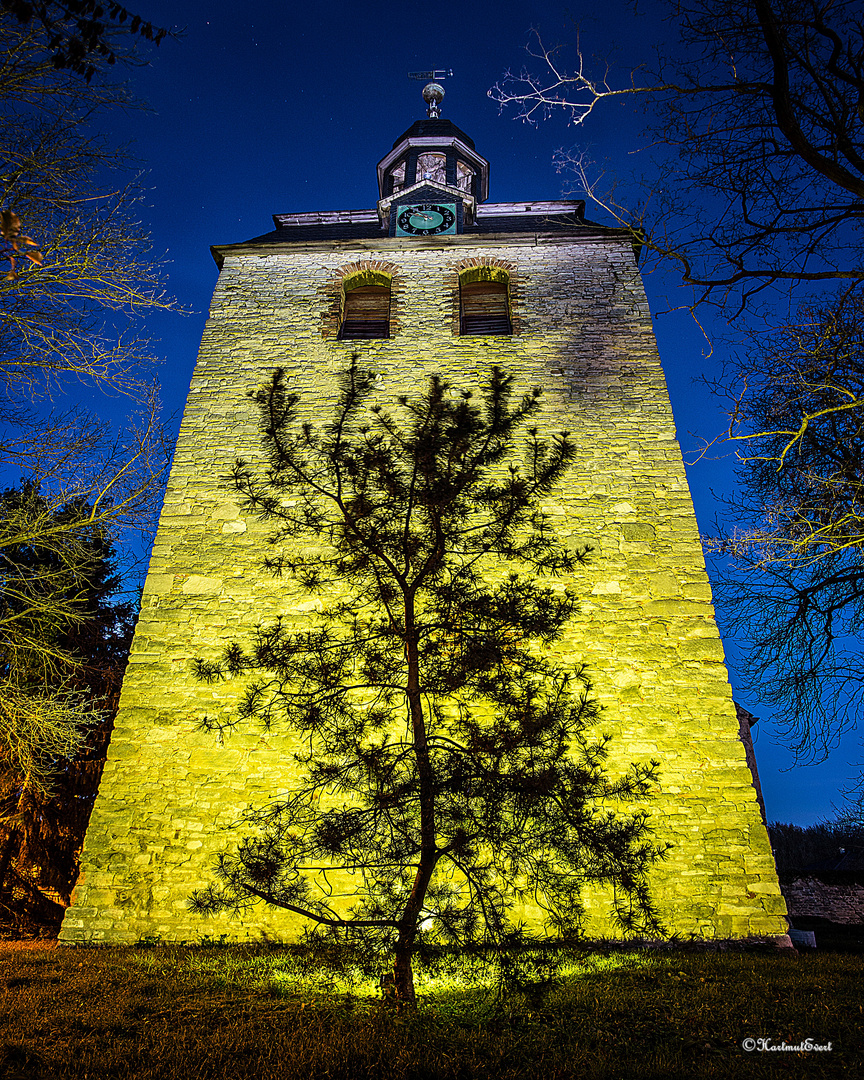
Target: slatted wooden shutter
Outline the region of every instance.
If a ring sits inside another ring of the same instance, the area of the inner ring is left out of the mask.
[[[340,338],[347,339],[389,338],[390,288],[372,285],[358,287],[346,292],[342,325],[340,331]]]
[[[509,335],[511,331],[507,283],[492,281],[477,281],[469,283],[462,283],[460,287],[461,299],[461,334],[466,336],[477,335]]]

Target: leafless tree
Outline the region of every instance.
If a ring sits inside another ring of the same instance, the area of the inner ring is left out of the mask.
[[[48,0],[30,5],[0,3],[0,209],[0,467],[5,488],[0,503],[0,815],[16,817],[31,795],[44,808],[54,772],[82,748],[94,723],[106,721],[107,711],[82,689],[81,672],[89,658],[69,642],[84,619],[94,622],[88,603],[104,546],[153,527],[169,458],[154,381],[152,344],[136,328],[145,313],[171,306],[137,214],[138,189],[125,156],[97,133],[101,111],[130,104],[128,92],[106,76],[104,43],[111,43],[111,60],[134,60],[132,39],[142,36],[121,7],[109,3],[101,15],[91,0]],[[129,420],[119,426],[81,408],[62,406],[71,380],[79,380],[128,402]],[[96,25],[103,17],[118,24],[101,38]],[[70,62],[58,62],[58,50],[67,49]],[[91,44],[76,53],[75,37]]]
[[[74,67],[55,63],[55,38],[84,33],[78,19],[127,22],[130,13],[111,3],[102,14],[89,0],[49,1],[21,11],[15,2],[0,5],[0,28],[6,48],[0,55],[0,197],[9,231],[29,238],[32,248],[20,247],[17,260],[0,279],[0,463],[13,483],[21,476],[47,500],[41,521],[57,531],[56,508],[88,505],[93,524],[150,522],[168,454],[158,424],[158,401],[154,388],[152,343],[135,327],[146,312],[173,306],[165,294],[159,261],[154,259],[136,213],[137,187],[129,179],[125,154],[111,147],[93,127],[104,108],[129,104],[128,91],[112,83],[100,69],[87,81]],[[112,433],[109,424],[78,409],[55,409],[53,400],[62,400],[71,377],[128,399],[131,419],[125,431]],[[129,23],[126,48],[116,47],[112,55],[125,60],[133,56],[128,40],[136,34]],[[9,519],[1,531],[15,544],[18,522]],[[38,260],[26,257],[35,247],[40,252]]]
[[[627,207],[591,175],[579,155],[562,150],[558,167],[574,170],[588,194],[621,224],[641,231],[650,249],[679,267],[683,282],[695,289],[695,303],[717,303],[728,319],[755,305],[769,288],[774,303],[778,287],[787,296],[789,286],[827,283],[855,289],[864,279],[860,225],[864,211],[864,32],[856,0],[669,0],[669,29],[678,39],[669,55],[661,55],[655,73],[637,71],[617,84],[608,69],[594,77],[577,43],[575,66],[566,67],[559,51],[547,48],[535,34],[528,49],[540,70],[509,74],[489,92],[501,106],[532,122],[560,111],[575,126],[583,125],[598,109],[623,100],[643,105],[648,115],[648,143],[655,148],[654,170],[645,177],[646,189]]]
[[[864,595],[861,488],[864,459],[864,305],[861,288],[864,277],[864,24],[856,0],[670,0],[667,7],[671,44],[652,71],[640,70],[620,80],[605,66],[596,77],[577,46],[572,67],[535,35],[529,47],[536,70],[507,75],[489,94],[531,123],[558,111],[577,127],[615,103],[640,104],[648,118],[645,158],[652,162],[638,186],[608,190],[576,152],[560,151],[557,164],[621,225],[637,231],[651,255],[678,269],[696,318],[704,307],[714,307],[739,343],[715,389],[728,399],[729,429],[719,441],[732,446],[738,459],[740,486],[729,507],[739,527],[709,542],[733,567],[719,591],[723,610],[750,646],[745,669],[750,691],[771,706],[800,757],[825,754],[864,706],[864,668],[859,657]]]
[[[849,297],[839,311],[830,305],[798,312],[798,322],[783,328],[752,330],[747,348],[735,362],[737,380],[729,407],[731,422],[726,437],[737,448],[739,491],[728,499],[728,514],[739,524],[724,535],[708,538],[708,544],[731,564],[715,589],[724,617],[742,633],[747,661],[742,673],[750,691],[771,707],[799,760],[825,755],[842,732],[854,724],[864,702],[864,675],[859,636],[864,614],[864,370],[864,312],[861,298]]]
[[[46,44],[31,27],[21,25],[10,12],[0,9],[0,32],[8,47],[0,62],[0,204],[4,209],[7,235],[0,246],[6,265],[0,280],[0,368],[6,388],[5,414],[70,375],[129,393],[142,385],[141,369],[153,361],[152,347],[135,332],[117,330],[145,312],[171,305],[165,294],[159,260],[152,257],[148,239],[137,219],[138,185],[129,176],[126,155],[112,147],[93,128],[101,109],[130,103],[127,91],[103,78],[86,83],[72,72],[55,70],[46,54]]]

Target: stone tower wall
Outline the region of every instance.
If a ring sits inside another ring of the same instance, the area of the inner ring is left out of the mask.
[[[673,843],[668,857],[652,874],[653,893],[666,926],[680,934],[722,938],[786,934],[785,909],[738,728],[691,502],[641,280],[629,245],[618,239],[538,236],[478,238],[303,244],[232,249],[220,274],[188,398],[105,772],[83,851],[81,876],[60,937],[65,942],[130,942],[150,938],[192,941],[225,934],[229,940],[294,937],[299,925],[283,913],[260,907],[240,921],[223,916],[205,921],[187,911],[187,896],[210,882],[213,859],[237,840],[222,828],[291,785],[290,738],[243,727],[222,737],[198,729],[202,715],[229,718],[243,684],[195,682],[190,668],[194,656],[216,657],[224,645],[278,614],[297,622],[316,600],[296,601],[261,569],[266,527],[241,511],[226,477],[235,458],[261,459],[255,408],[245,395],[281,365],[311,416],[324,419],[335,396],[335,379],[359,344],[364,363],[378,373],[382,403],[419,390],[430,373],[443,373],[458,389],[474,387],[494,362],[516,376],[520,390],[544,387],[542,428],[571,431],[579,450],[577,463],[548,508],[569,543],[593,546],[592,562],[573,577],[582,608],[559,647],[563,659],[587,663],[604,713],[600,728],[612,734],[612,770],[635,760],[660,759],[660,788],[648,807],[660,839]],[[513,337],[458,337],[458,269],[483,260],[510,270],[514,324]],[[339,281],[364,264],[393,274],[391,339],[346,343],[336,340]],[[588,897],[589,933],[615,936],[603,895]]]

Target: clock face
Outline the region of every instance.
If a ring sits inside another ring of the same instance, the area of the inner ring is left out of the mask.
[[[404,206],[399,208],[396,221],[396,236],[425,236],[455,233],[456,215],[456,203],[439,204],[424,203]]]

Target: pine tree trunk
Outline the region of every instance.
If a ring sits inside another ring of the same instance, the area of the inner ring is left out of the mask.
[[[434,779],[423,712],[418,653],[414,616],[413,597],[409,594],[405,599],[406,654],[408,664],[408,675],[406,689],[412,730],[413,746],[417,768],[420,802],[420,855],[411,892],[400,920],[394,960],[394,980],[397,1005],[412,1007],[416,1004],[412,962],[419,920],[437,861]]]
[[[399,940],[396,945],[393,971],[395,996],[397,1007],[404,1007],[413,1008],[416,1004],[416,995],[414,986],[412,960],[413,950],[413,933],[410,942],[403,940],[403,935],[400,930]]]

